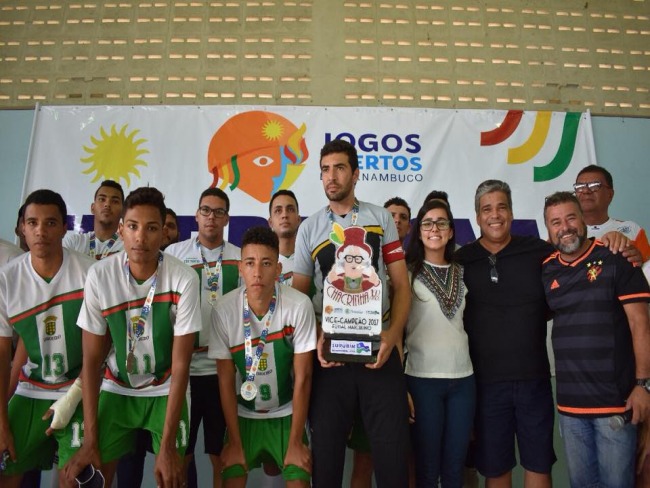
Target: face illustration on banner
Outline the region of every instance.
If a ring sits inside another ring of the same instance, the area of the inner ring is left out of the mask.
[[[83,146],[84,151],[90,155],[80,159],[82,163],[91,165],[81,173],[88,174],[95,173],[91,183],[101,180],[112,180],[118,182],[123,179],[126,183],[129,188],[131,175],[141,177],[137,166],[148,166],[141,156],[150,152],[138,146],[148,141],[142,138],[135,140],[136,135],[141,131],[136,129],[127,134],[128,124],[123,125],[118,133],[114,123],[108,133],[102,125],[99,134],[90,137],[94,147]]]
[[[262,203],[267,203],[277,190],[290,188],[304,168],[308,153],[304,135],[307,129],[304,123],[298,128],[287,119],[275,113],[263,111],[251,111],[235,115],[229,119],[215,132],[208,149],[208,169],[213,175],[212,187],[218,186],[222,189],[228,187],[232,190],[238,188]]]
[[[362,227],[353,226],[344,229],[339,224],[335,223],[329,239],[337,246],[335,262],[327,277],[330,284],[341,291],[348,293],[360,293],[380,284],[380,279],[372,265],[372,248],[365,242],[366,232]]]

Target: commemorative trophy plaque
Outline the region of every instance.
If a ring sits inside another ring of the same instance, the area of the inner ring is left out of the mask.
[[[366,230],[361,227],[352,226],[345,229],[334,223],[331,239],[337,247],[335,253],[335,264],[324,280],[323,289],[323,299],[322,326],[325,341],[323,351],[324,358],[329,361],[375,363],[381,340],[382,322],[382,283],[372,264],[372,249],[365,241]]]

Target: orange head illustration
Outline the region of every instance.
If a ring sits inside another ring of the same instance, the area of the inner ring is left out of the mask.
[[[275,191],[290,188],[304,168],[308,153],[304,135],[306,128],[304,123],[298,128],[291,122],[278,114],[262,111],[250,111],[233,116],[224,123],[213,136],[208,149],[208,169],[213,175],[212,187],[218,186],[222,189],[229,185],[230,190],[238,188],[262,203],[268,202]]]

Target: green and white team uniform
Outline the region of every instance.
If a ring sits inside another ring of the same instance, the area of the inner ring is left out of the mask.
[[[263,419],[284,417],[292,414],[293,378],[293,355],[308,352],[316,349],[316,323],[312,305],[308,297],[292,288],[275,284],[276,308],[270,323],[265,346],[259,362],[259,367],[254,380],[258,393],[254,400],[245,402],[238,393],[238,416],[254,419]],[[208,356],[214,359],[233,359],[238,372],[236,380],[237,391],[239,393],[243,378],[246,374],[245,363],[243,313],[245,287],[242,286],[221,298],[214,309]],[[265,318],[259,318],[251,313],[251,337],[254,352],[265,323]]]
[[[280,283],[288,286],[292,286],[294,266],[294,254],[287,256],[280,254],[279,257],[279,261],[282,266],[282,270],[278,280]]]
[[[250,337],[252,344],[252,353],[255,354],[263,330],[268,326],[268,332],[254,380],[257,391],[255,398],[249,402],[243,399],[240,392],[243,379],[246,375],[246,361],[243,311],[245,287],[241,287],[219,299],[213,312],[212,329],[208,354],[210,358],[233,360],[237,371],[236,381],[240,435],[248,469],[254,469],[270,459],[280,467],[285,480],[310,480],[309,473],[294,465],[283,466],[291,430],[293,389],[293,364],[294,354],[305,353],[316,349],[316,321],[309,297],[285,285],[275,284],[275,311],[268,322],[269,311],[265,317],[260,318],[250,313]],[[226,466],[222,473],[224,479],[239,477],[246,475],[244,465]]]
[[[30,253],[19,256],[0,269],[0,337],[12,337],[14,331],[22,338],[29,359],[22,368],[17,389],[9,404],[9,419],[13,434],[18,462],[8,464],[7,473],[12,474],[20,473],[36,467],[46,468],[48,455],[51,466],[51,457],[57,445],[44,434],[51,420],[42,421],[41,417],[53,402],[61,397],[78,376],[82,365],[81,332],[76,323],[83,300],[84,283],[89,270],[94,262],[86,256],[64,249],[62,265],[56,274],[49,282],[41,277],[33,268]],[[61,467],[81,444],[81,406],[66,428],[56,432],[60,456]]]
[[[204,327],[199,334],[195,346],[195,350],[190,367],[190,376],[200,376],[216,374],[216,361],[207,357],[208,340],[213,302],[211,298],[211,290],[208,284],[208,277],[201,254],[201,251],[212,273],[218,266],[218,262],[222,252],[217,291],[218,298],[240,286],[239,270],[238,266],[241,258],[241,252],[240,248],[226,241],[220,246],[211,250],[202,245],[200,252],[196,244],[196,238],[192,238],[170,245],[165,249],[165,253],[176,257],[195,270],[199,277],[201,290],[201,314]]]
[[[167,400],[171,383],[172,349],[174,337],[197,333],[201,328],[198,277],[175,257],[163,254],[156,273],[140,284],[128,273],[126,252],[122,252],[111,258],[98,262],[91,270],[86,281],[84,302],[77,323],[82,329],[97,335],[103,335],[109,330],[113,346],[108,358],[98,410],[99,444],[103,462],[111,461],[132,450],[137,429],[143,428],[151,431],[155,452],[161,439]],[[156,278],[155,295],[141,335],[136,336],[134,348],[129,349],[129,334],[133,339],[143,305]],[[178,446],[184,449],[187,439],[187,410],[185,405],[178,431]],[[133,356],[133,368],[127,371],[127,358]]]
[[[95,237],[95,232],[79,233],[68,232],[64,237],[63,242],[63,247],[70,249],[89,256],[97,260],[99,260],[124,250],[124,245],[123,240],[116,234],[104,242]]]

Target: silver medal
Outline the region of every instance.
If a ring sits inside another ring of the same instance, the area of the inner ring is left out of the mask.
[[[247,401],[251,401],[256,397],[257,393],[257,386],[251,381],[245,381],[241,386],[240,392],[243,399]]]

